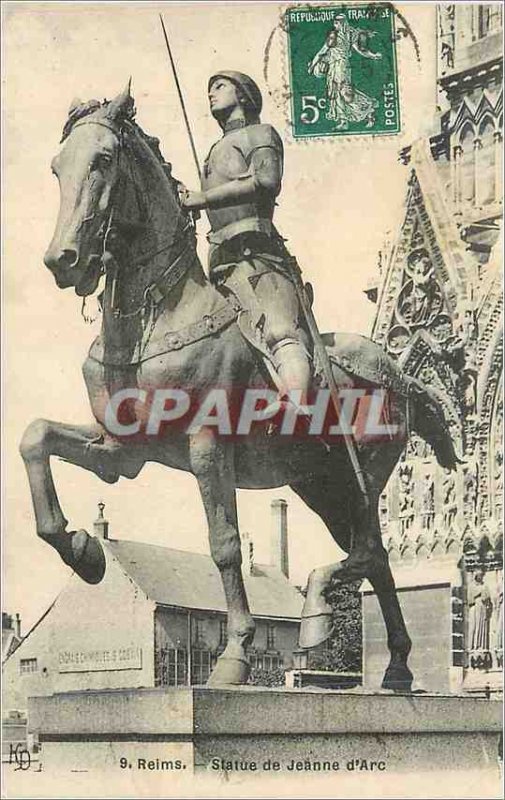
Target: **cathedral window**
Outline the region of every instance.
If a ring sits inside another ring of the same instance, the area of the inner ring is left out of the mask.
[[[478,155],[479,159],[478,163],[477,178],[477,201],[478,205],[485,205],[494,202],[495,198],[495,156],[496,152],[495,135],[495,130],[492,118],[488,117],[482,121],[479,130],[479,136],[481,143],[481,149]]]
[[[460,190],[460,200],[463,205],[468,205],[474,203],[475,193],[475,147],[474,143],[475,137],[475,133],[471,125],[467,124],[464,128],[460,138],[461,147],[462,149],[459,161],[460,178],[459,182]]]
[[[477,38],[480,39],[485,37],[489,34],[499,30],[502,25],[502,10],[501,3],[494,3],[492,4],[482,4],[477,7]]]

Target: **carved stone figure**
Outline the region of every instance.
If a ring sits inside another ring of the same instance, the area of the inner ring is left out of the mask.
[[[470,665],[475,668],[487,668],[491,665],[490,642],[490,629],[493,606],[488,588],[485,582],[485,572],[478,571],[473,574],[473,580],[470,584],[468,592],[468,648],[470,652]]]
[[[379,501],[379,517],[381,528],[385,528],[387,526],[389,519],[389,513],[388,500],[387,493],[383,492],[380,496]]]
[[[409,278],[399,296],[397,314],[403,320],[412,328],[422,325],[426,325],[441,308],[441,302],[440,293],[434,276],[433,265],[426,249],[422,248],[412,252],[409,257],[406,271]]]
[[[503,399],[499,395],[495,412],[493,429],[494,433],[494,453],[493,466],[494,502],[494,508],[496,517],[500,517],[503,504],[504,474],[503,462],[504,458],[503,449]]]
[[[475,462],[470,464],[464,469],[463,480],[463,509],[464,517],[475,523],[477,518],[478,476],[478,464]]]
[[[493,605],[492,627],[492,644],[495,662],[496,666],[501,669],[503,666],[503,572],[499,573],[496,594]]]
[[[464,414],[469,415],[475,412],[477,401],[477,380],[475,372],[471,370],[464,370],[461,374],[459,381],[459,383],[461,394],[461,403]]]
[[[478,324],[476,311],[474,307],[470,305],[466,305],[459,311],[458,318],[457,332],[466,347],[478,338]]]
[[[423,527],[427,530],[431,530],[433,526],[435,509],[434,498],[434,481],[432,476],[429,473],[424,475],[421,497],[421,505],[422,521]]]
[[[447,68],[452,68],[454,65],[454,56],[453,47],[447,42],[442,42],[441,49],[441,58],[445,63]]]
[[[429,446],[419,436],[414,435],[410,437],[407,449],[407,453],[410,458],[425,459],[428,457],[429,451]]]
[[[404,537],[412,525],[414,518],[414,504],[412,478],[413,467],[407,464],[400,467],[398,474],[399,484],[399,508],[400,532]]]
[[[453,476],[450,474],[446,474],[443,481],[442,493],[443,501],[443,519],[445,529],[449,532],[452,527],[457,514],[457,507],[455,483]]]

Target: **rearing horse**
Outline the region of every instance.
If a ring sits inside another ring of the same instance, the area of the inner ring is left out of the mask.
[[[370,506],[364,514],[343,442],[327,446],[317,437],[300,438],[264,434],[236,438],[221,436],[211,424],[195,432],[172,427],[161,437],[116,436],[107,423],[107,409],[114,398],[135,387],[137,401],[129,404],[121,424],[134,426],[145,423],[146,408],[139,398],[158,387],[189,387],[200,397],[211,387],[270,386],[260,360],[242,334],[237,319],[239,312],[208,282],[197,256],[191,218],[180,206],[176,184],[153,139],[148,138],[134,121],[129,86],[111,102],[74,105],[65,126],[63,147],[51,165],[60,183],[61,203],[56,229],[44,259],[59,288],[73,287],[83,299],[99,291],[103,315],[101,335],[94,342],[82,370],[96,424],[83,426],[37,419],[28,426],[20,446],[28,474],[38,532],[87,583],[100,582],[106,563],[100,542],[83,530],[69,531],[53,482],[49,457],[57,456],[114,484],[122,475],[134,479],[148,460],[192,473],[197,480],[208,523],[211,555],[221,575],[228,609],[228,642],[209,680],[210,685],[246,683],[249,672],[247,649],[255,633],[243,582],[236,501],[236,488],[261,489],[289,485],[324,521],[336,543],[349,554],[342,562],[312,570],[299,636],[302,647],[314,647],[331,633],[331,609],[324,595],[332,579],[345,582],[368,578],[377,594],[385,621],[391,658],[383,680],[383,687],[408,692],[413,678],[406,661],[411,647],[379,529],[378,500],[406,444],[408,416],[411,426],[433,446],[440,464],[453,469],[456,456],[436,397],[419,382],[402,374],[396,363],[364,336],[325,335],[337,385],[352,387],[358,378],[380,388],[388,378],[390,420],[401,434],[384,441],[358,443],[358,457],[367,482]]]

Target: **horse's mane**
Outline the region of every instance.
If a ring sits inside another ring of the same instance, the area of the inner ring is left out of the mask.
[[[122,128],[123,123],[127,123],[129,128],[133,129],[138,135],[147,145],[154,156],[163,168],[164,172],[171,178],[171,164],[165,160],[161,152],[158,138],[148,135],[141,127],[135,119],[136,111],[133,98],[131,98],[131,102],[114,120],[119,130]],[[105,99],[101,102],[95,99],[89,101],[72,104],[62,132],[60,143],[63,143],[70,134],[74,126],[79,120],[96,113],[98,118],[107,115],[107,109],[112,101]]]

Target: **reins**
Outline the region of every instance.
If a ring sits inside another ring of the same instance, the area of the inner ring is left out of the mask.
[[[189,268],[189,262],[183,267],[183,258],[191,248],[196,254],[195,243],[195,228],[190,216],[181,231],[177,230],[169,240],[153,252],[140,254],[140,258],[130,265],[130,270],[142,266],[174,246],[182,239],[183,245],[182,250],[178,252],[156,279],[145,288],[142,301],[136,309],[130,312],[124,312],[115,305],[116,301],[118,274],[122,267],[116,260],[112,251],[108,249],[108,241],[112,233],[122,223],[114,220],[117,213],[116,200],[121,194],[121,186],[124,173],[120,172],[118,183],[111,195],[105,219],[96,236],[101,244],[102,275],[107,273],[107,262],[111,262],[114,272],[111,298],[112,312],[115,318],[125,319],[134,317],[144,312],[148,306],[156,308],[182,278]],[[114,134],[118,143],[118,168],[121,156],[128,146],[123,129],[101,120],[93,119],[83,119],[73,124],[72,131],[83,125],[96,125],[107,129]],[[135,192],[135,196],[140,218],[146,220],[149,216],[148,205],[140,189],[134,173],[135,156],[132,151],[133,165],[130,163],[131,159],[126,159],[129,176]]]

